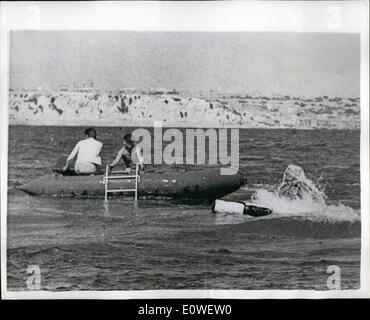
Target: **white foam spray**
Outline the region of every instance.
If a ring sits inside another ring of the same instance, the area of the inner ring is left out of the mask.
[[[355,210],[348,206],[342,204],[334,205],[326,205],[325,201],[318,202],[308,197],[301,199],[290,199],[286,197],[280,197],[277,193],[263,189],[257,189],[252,197],[252,201],[254,204],[270,208],[274,213],[273,217],[300,217],[312,220],[322,220],[334,222],[337,221],[355,221],[360,219],[359,210]]]

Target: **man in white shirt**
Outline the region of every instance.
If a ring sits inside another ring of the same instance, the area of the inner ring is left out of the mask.
[[[92,128],[87,128],[85,132],[86,139],[79,141],[74,148],[70,154],[67,159],[66,164],[63,169],[65,172],[68,168],[69,162],[74,159],[77,154],[77,159],[75,165],[75,172],[78,174],[93,174],[98,172],[102,163],[101,162],[100,152],[101,152],[103,144],[96,140],[97,134],[96,130]]]

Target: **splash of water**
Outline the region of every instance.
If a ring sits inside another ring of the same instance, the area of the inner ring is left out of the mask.
[[[276,192],[263,189],[257,189],[252,197],[252,202],[258,205],[270,208],[275,213],[275,217],[300,217],[312,220],[322,220],[334,222],[337,221],[355,221],[360,219],[358,212],[350,207],[341,204],[337,205],[326,205],[325,201],[317,201],[309,197],[305,197],[301,199],[290,199],[286,197],[279,196]]]

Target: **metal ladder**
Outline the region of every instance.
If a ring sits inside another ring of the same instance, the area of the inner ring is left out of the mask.
[[[108,194],[111,193],[115,193],[134,192],[135,194],[135,201],[137,201],[138,197],[138,184],[140,181],[139,168],[139,164],[136,164],[135,173],[134,175],[109,175],[109,165],[106,166],[106,171],[104,179],[105,189],[105,201],[109,200],[108,199]],[[109,189],[108,187],[110,179],[111,180],[131,180],[135,179],[135,188],[133,189]],[[125,171],[112,171],[111,174],[121,174],[127,172]]]

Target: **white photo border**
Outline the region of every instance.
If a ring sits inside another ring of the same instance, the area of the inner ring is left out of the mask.
[[[191,1],[187,2],[163,1],[62,2],[0,2],[0,78],[1,186],[1,289],[3,299],[149,299],[182,298],[248,299],[287,299],[306,298],[311,299],[334,298],[370,298],[369,229],[370,225],[369,214],[369,38],[369,0],[360,1]],[[333,290],[327,291],[305,290],[155,290],[121,291],[71,291],[65,292],[31,291],[16,292],[7,290],[7,212],[8,114],[9,65],[10,32],[16,30],[64,30],[161,31],[199,31],[218,32],[222,31],[269,32],[314,32],[337,33],[356,33],[361,35],[361,153],[361,287],[357,290]]]

